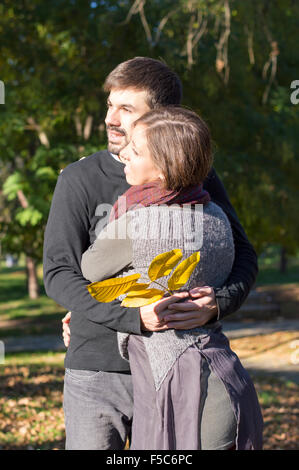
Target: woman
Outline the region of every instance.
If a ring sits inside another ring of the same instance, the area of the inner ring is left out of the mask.
[[[189,291],[198,286],[208,285],[215,287],[222,285],[228,276],[233,265],[234,251],[232,232],[227,218],[222,210],[210,200],[209,194],[201,188],[212,164],[212,157],[209,130],[201,118],[191,111],[175,107],[150,111],[135,122],[130,143],[120,154],[127,161],[125,170],[127,180],[132,186],[114,206],[110,218],[110,222],[82,258],[82,274],[92,282],[115,276],[119,277],[137,272],[142,275],[138,282],[148,282],[147,271],[152,259],[159,254],[177,248],[182,250],[184,260],[196,251],[200,251],[200,260],[183,289]],[[222,332],[220,322],[215,319],[203,327],[183,331],[170,329],[157,332],[144,332],[143,336],[118,334],[121,353],[130,360],[134,391],[134,411],[131,450],[233,449],[260,449],[262,445],[262,417],[253,384],[236,355],[231,350],[227,339]],[[158,280],[165,287],[171,274]]]

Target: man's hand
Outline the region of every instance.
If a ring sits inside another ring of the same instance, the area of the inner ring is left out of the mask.
[[[189,291],[189,293],[192,298],[180,303],[173,303],[169,302],[166,308],[162,311],[160,310],[159,318],[162,322],[164,319],[164,328],[185,329],[189,329],[203,326],[210,320],[215,317],[216,321],[218,310],[214,289],[208,286],[197,287]]]
[[[63,334],[62,334],[65,346],[68,347],[70,343],[70,330],[69,325],[71,318],[71,312],[69,311],[62,320],[63,326]]]
[[[141,325],[141,329],[147,331],[159,331],[169,329],[169,325],[168,327],[163,320],[163,313],[168,312],[167,308],[169,305],[179,301],[189,296],[189,292],[181,292],[166,298],[163,298],[155,302],[140,308]]]

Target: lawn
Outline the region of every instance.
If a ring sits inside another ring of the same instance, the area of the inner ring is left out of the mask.
[[[298,283],[299,279],[299,252],[296,256],[288,258],[288,264],[286,273],[281,273],[279,269],[280,256],[278,247],[271,246],[258,258],[259,271],[256,282],[257,286],[264,286],[280,284],[285,284]]]
[[[64,372],[63,363],[63,354],[50,352],[37,352],[28,354],[23,353],[13,354],[8,354],[4,365],[0,365],[0,449],[5,450],[28,449],[34,450],[63,449],[65,436],[62,405],[63,381]],[[297,433],[299,422],[299,413],[297,397],[298,397],[299,387],[291,381],[284,381],[261,374],[252,377],[253,378],[262,408],[264,419],[264,449],[297,449]],[[234,340],[234,349],[237,353],[237,340]]]
[[[66,310],[51,299],[46,296],[42,281],[42,266],[39,266],[38,273],[39,281],[41,288],[40,292],[41,294],[39,298],[35,300],[31,300],[28,296],[26,288],[26,278],[24,268],[22,267],[4,268],[2,267],[0,273],[0,338],[11,336],[22,336],[26,335],[58,333],[61,329],[61,320]]]
[[[63,365],[64,353],[50,352],[43,352],[6,354],[5,363],[0,365],[0,449],[63,449],[65,436],[62,403],[64,369]],[[5,268],[2,263],[0,274],[0,337],[50,334],[61,334],[61,319],[67,311],[45,295],[42,284],[42,265],[38,270],[41,292],[41,296],[36,300],[30,300],[26,292],[24,267]],[[253,376],[261,405],[265,424],[264,449],[296,449],[296,443],[298,424],[298,385],[292,382],[275,378],[268,374],[259,373]],[[288,354],[288,345],[292,338],[286,335],[248,338],[232,341],[232,347],[240,355],[241,360],[251,354],[263,354],[265,348],[272,349],[279,355]],[[281,275],[277,269],[277,260],[272,255],[260,260],[260,272],[257,284],[262,285],[281,283],[288,285],[283,281],[296,282],[299,288],[299,263],[297,258],[292,261],[287,276]]]

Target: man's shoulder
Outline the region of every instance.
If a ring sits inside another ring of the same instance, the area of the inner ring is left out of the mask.
[[[67,165],[61,172],[65,177],[75,178],[79,178],[83,175],[90,175],[94,174],[96,168],[100,167],[102,159],[108,156],[108,150],[101,150],[85,157],[81,157],[80,159],[73,162]]]

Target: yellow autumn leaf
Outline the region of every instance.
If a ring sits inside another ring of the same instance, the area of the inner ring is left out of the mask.
[[[172,249],[174,250],[157,255],[152,261],[149,267],[148,271],[148,275],[151,281],[155,281],[157,279],[161,277],[166,276],[171,272],[173,268],[183,256],[181,249]]]
[[[126,291],[127,295],[132,296],[138,295],[148,291],[148,286],[149,288],[150,283],[135,283],[127,292]]]
[[[125,299],[122,301],[121,306],[130,307],[139,307],[150,304],[160,299],[164,296],[165,292],[163,290],[155,289],[148,289],[147,292],[141,293],[143,294],[133,296],[129,295],[127,295]]]
[[[107,279],[103,281],[94,282],[86,286],[89,292],[97,301],[106,303],[110,302],[115,299],[120,295],[126,293],[133,285],[137,283],[137,278],[138,280],[142,274],[137,273],[132,275],[124,277],[115,278]]]
[[[179,289],[186,284],[192,273],[198,263],[200,259],[200,252],[195,252],[189,257],[183,261],[177,266],[172,275],[168,281],[168,288],[171,290],[175,290]]]

